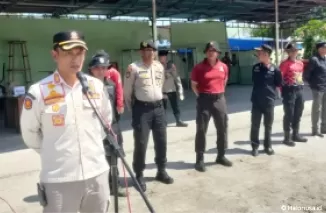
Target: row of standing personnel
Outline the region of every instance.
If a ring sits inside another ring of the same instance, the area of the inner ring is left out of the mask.
[[[23,139],[27,146],[39,152],[41,159],[40,188],[39,195],[44,213],[82,212],[107,212],[110,187],[108,181],[110,177],[103,142],[105,135],[89,103],[81,91],[82,87],[75,75],[82,69],[86,53],[88,49],[82,33],[74,31],[56,33],[53,38],[52,56],[57,65],[57,70],[51,75],[32,85],[26,95],[21,116],[21,130]],[[173,68],[170,76],[176,77],[176,69],[166,63],[153,60],[156,48],[152,42],[141,42],[140,47],[142,61],[131,63],[125,75],[124,94],[126,106],[132,111],[132,124],[134,131],[134,145],[133,168],[143,191],[147,190],[143,175],[149,133],[152,129],[155,146],[155,162],[158,167],[157,180],[167,184],[173,183],[173,179],[166,173],[166,148],[167,144],[166,125],[166,118],[164,108],[164,100],[168,94],[175,91],[164,90],[163,85],[168,78],[167,71],[169,66]],[[225,150],[227,146],[227,132],[228,122],[226,102],[224,96],[225,88],[228,78],[228,67],[217,59],[220,51],[216,42],[209,42],[205,47],[206,59],[194,67],[191,77],[193,90],[197,95],[197,129],[195,143],[195,149],[197,156],[195,168],[200,171],[205,171],[203,155],[206,148],[205,136],[209,120],[212,116],[217,129],[217,142],[218,154],[216,162],[226,166],[232,166],[231,162],[225,158]],[[94,55],[88,67],[90,76],[85,76],[90,88],[89,97],[103,117],[117,134],[118,142],[122,145],[122,135],[118,123],[120,114],[124,111],[121,80],[119,74],[116,70],[106,70],[109,63],[108,54],[102,52]],[[277,87],[282,86],[282,78],[279,70],[268,60],[272,50],[269,46],[265,45],[257,49],[258,58],[262,62],[254,66],[253,71],[254,86],[252,96],[253,107],[252,114],[252,138],[258,138],[259,121],[262,115],[270,118],[265,124],[270,127],[274,117],[267,114],[272,110],[265,111],[261,104],[261,99],[269,99],[271,104],[275,100]],[[320,55],[311,59],[305,77],[313,90],[315,103],[313,109],[318,109],[323,100],[322,131],[318,131],[316,112],[313,116],[313,134],[320,136],[325,132],[325,112],[326,68],[325,58],[326,52],[325,43],[320,43],[316,45]],[[265,140],[265,151],[272,155],[270,140]],[[300,73],[297,67],[289,65],[290,73]],[[258,148],[258,141],[253,141],[253,155]],[[186,126],[177,116],[177,126]],[[293,129],[293,119],[298,118],[293,115],[292,121],[289,116],[287,123],[291,123]],[[294,105],[290,105],[291,112],[298,106],[296,101]],[[288,97],[294,97],[298,101],[300,92]],[[303,139],[297,134],[293,134],[293,139]],[[271,128],[265,135],[270,139]],[[174,82],[180,85],[180,79]],[[65,199],[57,199],[58,196]],[[179,115],[176,110],[174,114]],[[181,100],[183,95],[179,95]]]

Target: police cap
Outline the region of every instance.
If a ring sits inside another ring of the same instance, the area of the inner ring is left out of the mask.
[[[285,48],[285,50],[289,51],[294,50],[301,50],[301,48],[298,44],[293,42],[294,43],[290,42],[292,43],[287,44]]]
[[[219,47],[218,43],[215,42],[215,41],[212,41],[208,42],[205,46],[204,53],[206,53],[208,49],[212,48],[213,49],[218,52],[221,53],[221,51]]]
[[[152,48],[153,50],[157,50],[157,49],[153,41],[142,41],[140,44],[140,49],[143,50],[141,49]]]
[[[321,47],[326,47],[326,42],[324,41],[316,43],[316,49],[323,48]]]
[[[158,56],[167,56],[169,52],[168,50],[159,50],[158,52]]]
[[[266,44],[262,44],[264,45],[259,46],[261,47],[253,48],[258,51],[263,51],[269,53],[267,54],[271,54],[273,51],[272,47]]]
[[[110,63],[109,56],[108,54],[104,55],[97,55],[93,56],[89,63],[89,68],[96,67],[109,67]]]
[[[80,32],[76,31],[67,31],[63,32],[60,32],[56,33],[53,37],[53,48],[55,49],[58,47],[62,49],[63,50],[68,50],[72,49],[76,47],[81,47],[87,50],[88,50],[86,43],[84,39],[84,35]]]

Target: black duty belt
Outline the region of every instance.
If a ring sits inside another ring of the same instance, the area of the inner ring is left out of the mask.
[[[282,88],[285,89],[294,90],[298,90],[303,89],[303,86],[305,85],[283,85]]]
[[[224,93],[199,93],[199,97],[214,99],[219,99],[223,97],[224,97]]]
[[[150,102],[140,101],[141,100],[136,100],[135,103],[135,105],[139,105],[147,107],[161,107],[163,104],[162,100]]]

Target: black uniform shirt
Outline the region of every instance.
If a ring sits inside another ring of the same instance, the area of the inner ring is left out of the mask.
[[[253,90],[251,99],[252,103],[262,104],[267,105],[274,104],[274,102],[277,96],[277,93],[276,88],[281,86],[282,84],[282,76],[280,71],[278,67],[277,67],[273,64],[270,65],[269,68],[265,65],[261,63],[257,63],[259,64],[254,65],[252,71]]]
[[[303,74],[304,79],[308,82],[311,88],[317,90],[317,91],[326,92],[326,58],[319,55],[316,56],[313,56],[310,60]]]

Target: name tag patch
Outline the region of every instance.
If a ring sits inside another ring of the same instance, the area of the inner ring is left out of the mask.
[[[65,118],[63,114],[58,114],[60,115],[52,115],[52,118],[53,126],[64,126],[65,124]]]

